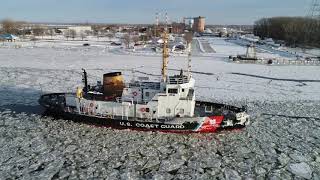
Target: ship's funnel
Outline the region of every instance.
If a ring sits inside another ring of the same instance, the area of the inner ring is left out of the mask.
[[[123,88],[125,87],[124,82],[123,76],[122,76],[121,72],[114,72],[112,73],[108,73],[103,75],[103,89],[104,95],[110,98],[110,99],[114,99],[122,96]]]

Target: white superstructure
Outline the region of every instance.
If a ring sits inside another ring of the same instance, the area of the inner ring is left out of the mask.
[[[78,111],[81,113],[90,113],[101,116],[121,117],[123,119],[135,118],[146,119],[172,119],[176,117],[193,117],[195,108],[195,98],[194,87],[195,81],[193,78],[189,78],[181,73],[180,75],[170,76],[167,78],[167,82],[144,82],[138,81],[128,84],[128,86],[124,88],[122,95],[115,101],[93,101],[87,98],[81,98],[77,104]],[[95,94],[98,92],[87,92],[90,93]]]

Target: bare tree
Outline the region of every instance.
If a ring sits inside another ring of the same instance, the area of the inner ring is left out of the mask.
[[[98,42],[101,34],[101,32],[97,30],[96,30],[93,31],[94,36],[98,37],[97,38],[97,40]]]
[[[139,36],[134,36],[133,35],[132,40],[135,44],[139,42],[140,39]]]
[[[5,40],[2,38],[0,38],[0,42],[3,42],[4,45]]]
[[[113,33],[109,33],[105,35],[109,38],[109,41],[112,40],[110,39],[115,37],[115,34]]]
[[[71,36],[70,30],[66,30],[64,33],[64,37],[67,38],[67,42]]]
[[[1,22],[4,33],[15,34],[18,32],[18,24],[12,20],[8,19],[7,19],[5,20],[4,20]]]
[[[123,37],[123,42],[126,46],[128,49],[130,46],[131,40],[131,36],[129,34],[125,34]]]
[[[19,31],[19,35],[22,35],[23,38],[25,38],[26,34],[30,34],[30,30],[28,28],[29,26],[27,22],[18,22],[19,25],[18,25],[20,29]]]
[[[188,44],[192,42],[193,36],[192,32],[187,32],[186,34],[185,32],[184,38],[187,43]]]
[[[87,36],[87,33],[84,32],[86,31],[81,31],[80,34],[80,36],[83,42],[84,38],[88,37]]]
[[[49,33],[51,37],[52,40],[53,38],[54,33],[55,35],[55,29],[51,29],[50,28]]]
[[[75,30],[73,29],[68,30],[70,31],[70,37],[74,40],[76,38],[77,34]]]
[[[32,31],[34,32],[32,33],[36,36],[42,36],[43,39],[44,32],[44,28],[43,28],[40,26],[35,26]]]
[[[101,34],[101,26],[99,25],[94,25],[92,26],[93,34],[93,35],[97,37],[97,40],[98,42]]]
[[[32,40],[34,47],[36,45],[36,41],[39,40],[34,36],[33,35],[30,39],[31,42]]]
[[[85,30],[84,33],[88,36],[92,34],[92,31],[88,30]]]
[[[152,39],[153,37],[153,32],[150,30],[148,30],[143,37],[143,41],[148,41]]]
[[[95,25],[91,26],[91,27],[93,31],[93,32],[97,32],[101,31],[101,27],[98,25]]]

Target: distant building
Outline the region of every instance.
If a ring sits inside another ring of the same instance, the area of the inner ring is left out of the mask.
[[[205,28],[205,17],[198,16],[200,17],[196,17],[194,18],[193,29],[194,32],[198,32],[200,33],[204,32]]]
[[[70,26],[69,25],[68,30],[73,30],[77,33],[75,34],[80,34],[80,33],[88,31],[92,31],[92,27],[90,26]]]
[[[172,30],[169,32],[176,34],[180,34],[184,33],[185,28],[185,24],[183,23],[172,23],[172,27],[168,30]]]
[[[83,32],[88,31],[92,32],[92,27],[88,25],[81,25],[57,24],[29,24],[29,26],[28,27],[24,27],[25,30],[29,30],[32,31],[36,28],[39,27],[45,31],[46,33],[50,33],[51,30],[51,33],[53,29],[54,34],[63,34],[67,32],[69,30],[74,30],[78,36],[80,34]]]
[[[188,24],[188,28],[191,29],[193,28],[194,23],[194,19],[189,19]]]

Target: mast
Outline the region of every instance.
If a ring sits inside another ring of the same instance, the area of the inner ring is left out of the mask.
[[[168,41],[168,36],[166,30],[165,31],[163,35],[163,47],[162,62],[162,78],[163,82],[166,82],[167,78],[168,60],[169,56],[168,47],[167,49],[168,43],[167,45]]]
[[[159,26],[159,13],[156,13],[156,22],[154,30],[154,36],[157,37],[158,30]]]
[[[86,73],[85,69],[81,69],[83,70],[83,79],[82,80],[84,84],[84,88],[83,91],[87,93],[88,91],[88,86],[87,75],[87,71]]]
[[[189,32],[185,34],[184,39],[186,40],[187,44],[187,46],[188,60],[187,64],[188,68],[187,66],[187,73],[189,80],[191,77],[191,58],[192,42],[193,36],[192,32]]]
[[[188,79],[192,78],[191,77],[191,48],[192,50],[191,42],[188,42],[188,67],[187,71]]]
[[[167,81],[168,62],[169,55],[168,48],[168,37],[167,28],[167,24],[168,18],[166,13],[166,24],[165,29],[163,35],[163,48],[162,61],[163,59],[162,64],[162,81],[165,82]]]

